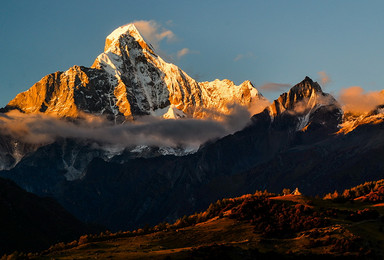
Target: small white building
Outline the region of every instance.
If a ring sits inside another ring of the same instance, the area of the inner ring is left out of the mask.
[[[291,194],[294,195],[302,195],[301,192],[300,193],[297,187]]]

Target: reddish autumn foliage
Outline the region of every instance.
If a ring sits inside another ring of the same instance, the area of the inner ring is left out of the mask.
[[[318,227],[323,227],[329,224],[329,220],[324,218],[318,217],[312,215],[312,209],[301,204],[291,205],[274,201],[267,198],[256,198],[255,197],[244,200],[242,204],[233,209],[231,217],[240,220],[249,220],[255,227],[255,232],[261,232],[264,236],[271,237],[289,237],[298,232]]]
[[[366,202],[383,202],[384,200],[384,187],[382,186],[376,191],[372,191],[363,198],[363,201]]]
[[[366,209],[360,210],[359,210],[350,214],[346,219],[354,221],[360,221],[372,219],[377,219],[379,216],[380,215],[378,211],[377,210],[365,208]]]

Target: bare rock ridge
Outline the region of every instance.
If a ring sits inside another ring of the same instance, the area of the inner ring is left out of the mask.
[[[313,82],[309,77],[305,77],[303,81],[297,84],[288,91],[288,92],[281,94],[279,98],[274,101],[272,105],[268,108],[272,116],[276,116],[280,115],[286,111],[295,111],[298,113],[302,113],[308,110],[324,105],[338,105],[336,100],[332,96],[328,94],[323,92],[320,86],[317,82]]]
[[[41,112],[60,117],[77,117],[81,112],[105,114],[114,114],[114,98],[110,94],[113,90],[113,86],[111,86],[107,80],[108,76],[106,72],[79,66],[74,66],[65,72],[56,72],[43,77],[40,81],[35,84],[28,90],[19,94],[12,100],[8,104],[6,108],[16,108],[25,113],[34,113]]]
[[[285,117],[294,117],[296,131],[306,131],[310,127],[314,127],[314,125],[331,125],[334,132],[336,126],[342,123],[343,112],[340,105],[332,95],[323,92],[320,86],[317,82],[313,82],[309,77],[305,77],[305,79],[291,88],[288,92],[284,93],[269,106],[265,110],[270,115],[272,122]]]
[[[105,115],[111,119],[122,121],[144,115],[162,116],[166,118],[179,117],[192,117],[199,118],[207,116],[204,111],[211,110],[226,113],[228,104],[235,103],[248,107],[263,97],[248,80],[238,86],[229,80],[216,80],[212,82],[197,82],[176,66],[166,62],[154,52],[153,48],[145,41],[133,24],[118,27],[106,39],[104,52],[97,57],[91,68],[79,66],[74,66],[63,72],[55,72],[44,77],[27,91],[19,94],[7,105],[6,109],[17,109],[25,113],[35,113],[40,112],[59,117],[78,117],[83,113],[89,113],[97,115]]]

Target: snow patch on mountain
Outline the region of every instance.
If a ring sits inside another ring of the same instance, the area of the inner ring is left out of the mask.
[[[153,157],[153,155],[166,155],[183,156],[197,152],[198,148],[198,147],[189,146],[185,147],[167,147],[163,146],[159,147],[153,147],[145,145],[139,145],[130,150],[130,152],[134,154],[138,157]],[[145,153],[145,156],[141,156],[144,155]]]
[[[270,116],[272,122],[278,117],[283,116],[288,114],[297,118],[296,131],[302,131],[310,124],[311,118],[315,113],[321,109],[329,109],[331,110],[336,109],[341,116],[343,112],[337,101],[329,94],[323,92],[320,86],[317,82],[313,82],[308,76],[303,81],[291,88],[288,92],[284,93],[268,107],[266,109]]]
[[[186,114],[182,111],[176,108],[176,106],[172,104],[173,105],[170,105],[166,113],[162,115],[163,118],[168,119],[174,119],[185,118],[186,116]]]
[[[298,123],[296,129],[296,131],[299,131],[303,129],[308,125],[310,117],[310,113],[308,113],[303,116],[299,116],[298,119]]]
[[[355,114],[345,114],[343,119],[343,123],[339,125],[340,129],[338,133],[343,134],[347,134],[351,132],[361,125],[370,124],[378,124],[384,122],[384,110],[383,108],[379,108],[375,110],[375,113],[369,112],[371,113]]]

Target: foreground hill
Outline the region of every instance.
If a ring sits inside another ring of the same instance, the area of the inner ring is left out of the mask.
[[[82,234],[93,231],[70,214],[55,201],[50,198],[41,198],[33,194],[24,191],[11,181],[0,178],[0,254],[12,252],[16,250],[23,251],[32,251],[41,250],[47,248],[52,244],[61,241],[70,241]]]
[[[379,259],[384,256],[384,236],[383,225],[384,209],[382,204],[358,201],[352,198],[343,200],[313,198],[300,195],[277,196],[266,192],[258,192],[236,198],[224,199],[211,204],[206,211],[179,219],[174,224],[162,223],[152,228],[146,228],[133,231],[82,236],[80,239],[67,244],[61,243],[51,247],[50,249],[30,257],[42,259],[82,259],[86,258],[145,259],[157,258],[164,259],[216,259],[220,258],[231,259],[270,259],[274,258],[285,259],[321,259],[328,258],[359,259]],[[366,186],[361,185],[350,190],[363,190]],[[378,189],[383,185],[382,181],[376,185]]]

